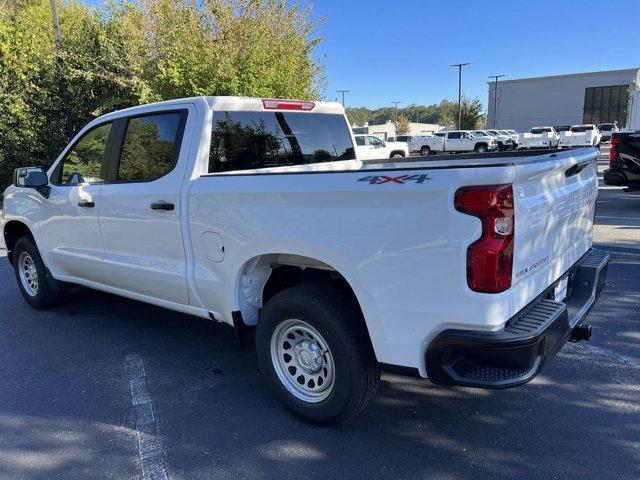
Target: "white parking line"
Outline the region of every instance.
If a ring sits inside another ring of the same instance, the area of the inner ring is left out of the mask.
[[[590,354],[592,356],[596,356],[600,359],[606,360],[612,363],[629,367],[640,370],[640,359],[621,354],[607,348],[600,347],[589,343],[582,342],[578,344],[569,343],[566,345],[570,346],[571,353],[575,354],[579,354],[582,352]]]
[[[125,361],[129,375],[129,384],[138,444],[138,450],[143,480],[167,480],[167,475],[164,466],[163,452],[154,415],[153,403],[147,391],[146,375],[142,358],[136,354],[126,356]]]
[[[596,247],[599,251],[603,251],[612,255],[619,255],[635,257],[640,257],[640,250],[638,253],[626,252],[608,249],[601,246],[596,245]]]

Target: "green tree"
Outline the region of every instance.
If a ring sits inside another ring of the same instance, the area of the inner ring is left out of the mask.
[[[395,125],[396,127],[396,134],[401,135],[405,135],[410,133],[410,122],[408,118],[404,116],[399,116],[397,121]]]
[[[461,115],[459,129],[467,130],[471,130],[483,127],[485,120],[483,113],[483,106],[478,99],[471,100],[464,98],[461,103]]]
[[[454,108],[457,111],[457,104],[444,99],[440,104],[424,105],[420,105],[412,104],[406,107],[397,109],[398,115],[406,117],[410,122],[437,124],[443,125],[449,123]],[[373,110],[363,107],[358,107],[354,108],[347,108],[346,112],[349,119],[350,123],[360,125],[366,122],[373,124],[382,124],[389,120],[394,120],[396,113],[395,108],[385,107]]]
[[[62,43],[61,56],[63,73],[68,85],[73,126],[76,131],[93,118],[109,111],[148,102],[195,95],[237,95],[318,99],[325,85],[324,68],[315,57],[315,48],[321,40],[315,33],[319,24],[311,19],[310,10],[288,0],[204,0],[200,1],[168,0],[108,0],[103,8],[91,8],[77,0],[58,1]],[[62,114],[49,0],[17,0],[0,3],[0,192],[9,182],[14,168],[23,165],[49,165],[68,141]]]

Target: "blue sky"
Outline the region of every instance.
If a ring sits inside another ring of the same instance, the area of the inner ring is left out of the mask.
[[[463,71],[463,90],[468,96],[479,98],[486,107],[487,97],[487,76],[505,73],[505,79],[579,72],[640,67],[640,0],[526,1],[399,0],[395,1],[369,0],[319,0],[313,3],[315,15],[327,17],[320,33],[325,39],[318,51],[324,58],[328,80],[326,95],[328,99],[336,98],[336,89],[348,89],[347,106],[384,107],[394,100],[403,101],[401,105],[438,103],[442,98],[457,99],[457,71],[449,64],[471,62]]]
[[[315,52],[325,65],[328,84],[324,94],[327,100],[338,98],[337,89],[347,89],[346,106],[380,107],[398,99],[403,107],[412,103],[424,104],[437,103],[444,98],[457,99],[457,70],[448,66],[454,63],[470,62],[463,72],[463,90],[467,96],[480,99],[486,108],[487,96],[487,76],[497,74],[506,74],[505,79],[579,72],[640,67],[640,0],[522,1],[470,0],[301,0],[313,5],[313,16],[326,18],[318,33],[324,40]],[[84,0],[98,5],[101,0]]]

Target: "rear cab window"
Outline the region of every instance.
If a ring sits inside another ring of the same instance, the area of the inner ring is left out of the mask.
[[[276,112],[264,111],[214,111],[208,171],[214,173],[311,164],[355,159],[355,152],[349,127],[342,114],[326,114],[280,111]]]

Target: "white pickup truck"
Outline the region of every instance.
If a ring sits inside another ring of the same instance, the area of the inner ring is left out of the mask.
[[[319,425],[345,422],[363,409],[377,389],[381,367],[428,379],[437,384],[506,389],[530,381],[568,340],[589,339],[590,327],[584,322],[604,286],[609,256],[591,249],[597,183],[595,150],[589,149],[560,152],[443,156],[436,160],[414,159],[361,161],[354,157],[354,139],[342,106],[336,103],[227,97],[197,97],[135,107],[99,117],[82,129],[47,170],[37,167],[16,169],[13,185],[4,192],[3,237],[22,297],[35,308],[46,308],[70,294],[72,285],[81,285],[231,325],[243,343],[254,336],[261,374],[278,398],[299,417]]]
[[[519,149],[552,149],[558,147],[559,139],[559,135],[553,126],[542,126],[540,127],[534,127],[529,130],[531,131],[520,134],[518,145]]]
[[[354,136],[355,140],[356,157],[362,160],[369,159],[392,158],[409,157],[409,148],[407,142],[386,141],[381,139],[374,135],[357,134]]]
[[[461,130],[456,131],[439,132],[426,136],[416,136],[412,138],[409,144],[410,150],[420,152],[421,157],[442,152],[473,152],[482,153],[493,150],[498,148],[497,140],[493,137],[484,136],[481,138],[475,138],[471,131]]]
[[[618,126],[617,122],[609,122],[607,123],[602,123],[597,126],[601,134],[601,142],[610,142],[613,133],[619,132],[620,130]]]
[[[493,129],[487,129],[487,133],[495,137],[498,145],[498,150],[510,150],[514,149],[514,142],[510,134],[497,130]]]
[[[591,147],[596,147],[600,144],[602,136],[596,125],[592,124],[581,124],[572,126],[569,131],[561,132],[559,138],[559,148]]]

